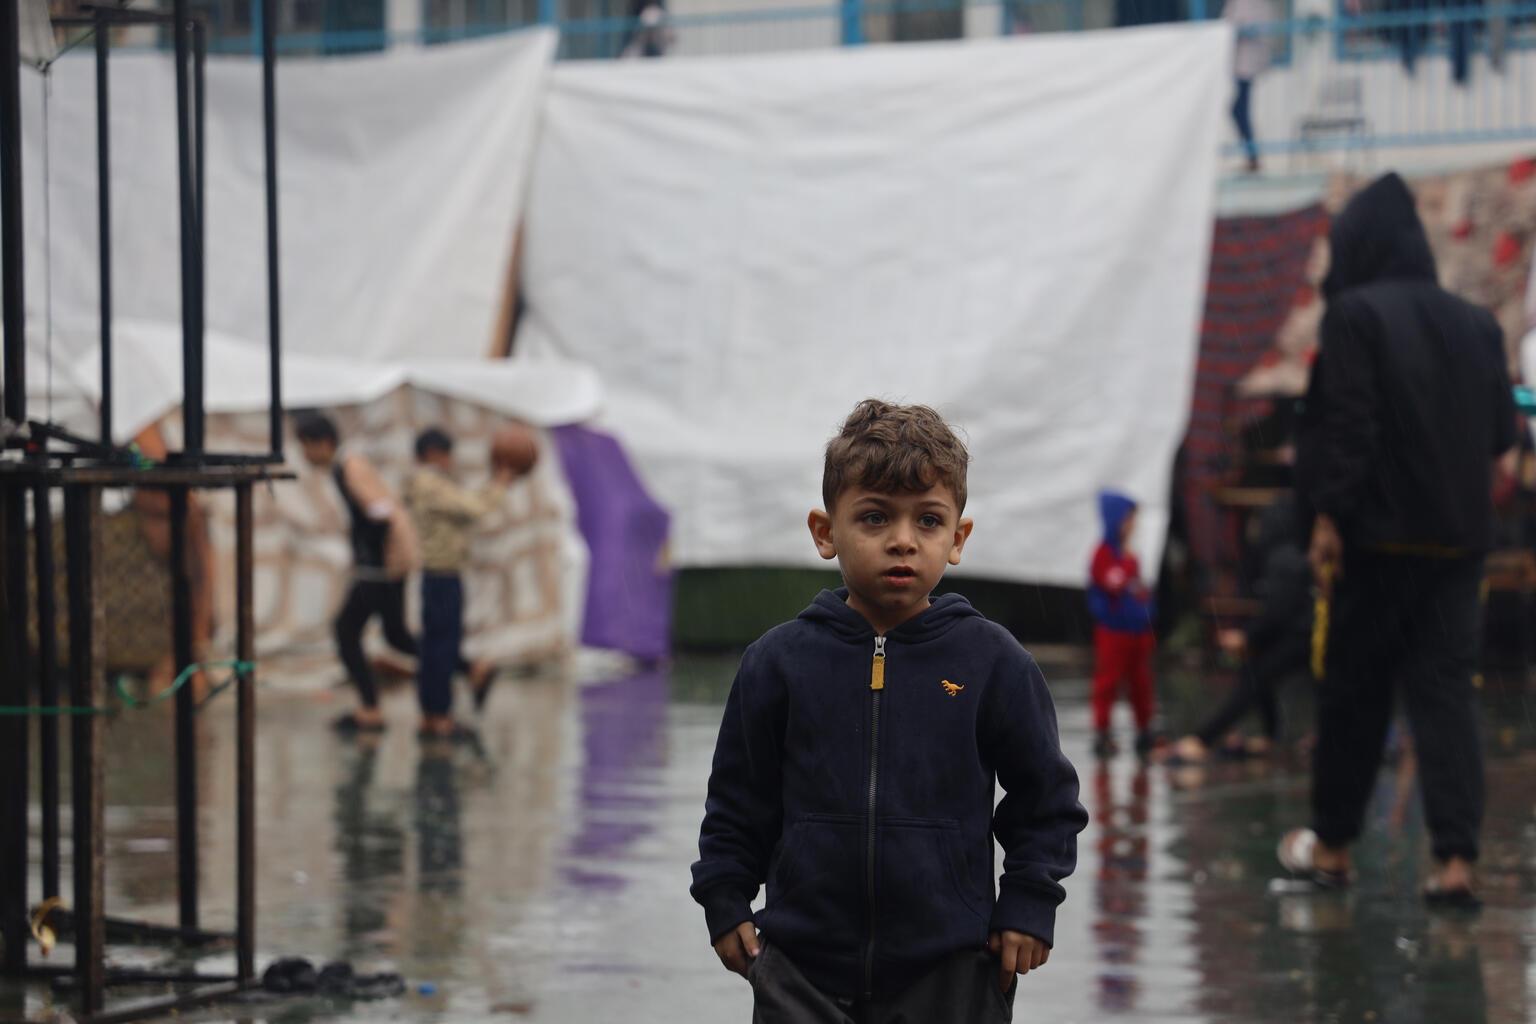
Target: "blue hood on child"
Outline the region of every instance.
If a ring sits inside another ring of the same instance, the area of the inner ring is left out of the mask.
[[[1136,502],[1126,495],[1110,490],[1104,490],[1099,493],[1099,505],[1103,528],[1103,542],[1118,554],[1122,551],[1121,529],[1125,521],[1137,508]]]

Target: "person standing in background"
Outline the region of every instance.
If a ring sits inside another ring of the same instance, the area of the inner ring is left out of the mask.
[[[668,15],[665,0],[632,0],[630,14],[633,23],[619,54],[620,58],[659,58],[664,56],[674,40],[675,34],[667,23]]]
[[[1297,494],[1314,521],[1308,555],[1320,589],[1331,597],[1325,678],[1319,684],[1311,827],[1287,832],[1278,849],[1282,866],[1324,888],[1344,887],[1352,880],[1351,844],[1359,838],[1390,722],[1396,689],[1401,688],[1418,758],[1427,825],[1438,866],[1423,887],[1429,905],[1478,906],[1472,883],[1486,795],[1474,676],[1480,639],[1480,596],[1484,557],[1492,542],[1492,477],[1495,460],[1517,443],[1517,419],[1500,326],[1489,312],[1443,290],[1413,196],[1401,178],[1390,173],[1358,193],[1335,220],[1329,237],[1333,263],[1322,288],[1328,305],[1298,441]]]
[[[296,416],[295,432],[305,458],[312,467],[330,473],[349,514],[349,538],[353,561],[351,586],[333,625],[338,654],[359,697],[359,708],[336,719],[332,725],[340,733],[381,732],[385,728],[374,675],[363,648],[362,637],[366,625],[375,615],[381,618],[386,642],[395,649],[414,658],[418,653],[417,643],[405,623],[405,579],[415,564],[417,543],[414,527],[371,463],[359,453],[341,453],[339,435],[335,423],[323,414],[312,412]]]
[[[461,654],[464,626],[464,596],[462,574],[468,564],[473,525],[497,507],[514,475],[506,463],[496,462],[490,482],[478,491],[466,489],[453,479],[453,439],[441,429],[429,428],[419,435],[414,446],[418,468],[406,486],[406,503],[420,530],[422,554],[422,630],[418,676],[418,695],[422,715],[421,736],[453,739],[470,738],[470,732],[451,718],[453,673],[466,663]],[[494,668],[489,662],[476,663],[469,671],[477,710],[482,707],[494,677]]]
[[[1252,122],[1251,105],[1253,82],[1269,66],[1272,59],[1271,37],[1260,28],[1275,20],[1269,0],[1226,0],[1222,18],[1234,27],[1237,36],[1234,48],[1234,72],[1236,92],[1231,112],[1245,152],[1248,173],[1259,173],[1261,165]]]
[[[1141,756],[1150,755],[1156,742],[1152,727],[1155,708],[1154,686],[1151,663],[1155,647],[1151,594],[1140,576],[1139,561],[1129,546],[1136,522],[1137,505],[1133,499],[1111,490],[1098,495],[1104,534],[1090,564],[1088,604],[1094,623],[1095,665],[1091,695],[1096,757],[1112,757],[1118,751],[1110,732],[1112,710],[1122,683],[1127,686],[1137,728],[1136,751]]]

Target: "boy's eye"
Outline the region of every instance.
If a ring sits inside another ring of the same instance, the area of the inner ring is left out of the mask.
[[[875,526],[884,525],[887,520],[885,513],[877,511],[872,511],[866,513],[861,517],[862,521],[870,525]]]
[[[937,528],[942,525],[941,519],[933,514],[926,514],[919,519],[919,524],[923,527],[929,529]]]

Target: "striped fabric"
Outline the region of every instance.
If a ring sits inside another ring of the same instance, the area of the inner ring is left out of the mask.
[[[1237,553],[1236,518],[1225,514],[1213,498],[1236,465],[1238,438],[1233,424],[1264,412],[1267,403],[1236,398],[1231,386],[1263,359],[1293,304],[1310,297],[1304,269],[1315,238],[1327,231],[1329,216],[1319,204],[1282,215],[1218,219],[1216,226],[1189,427],[1185,440],[1181,489],[1192,557],[1200,574],[1200,588],[1204,593],[1235,594],[1238,582],[1232,572]]]

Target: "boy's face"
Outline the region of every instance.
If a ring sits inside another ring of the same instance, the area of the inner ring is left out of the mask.
[[[429,466],[445,472],[451,472],[455,464],[451,450],[432,449],[425,453],[419,461],[424,465]]]
[[[1128,544],[1134,532],[1137,516],[1137,510],[1133,508],[1129,511],[1121,522],[1120,531],[1120,541],[1122,545]]]
[[[305,459],[312,467],[323,468],[329,466],[334,460],[338,446],[330,439],[312,440],[306,440],[300,439],[300,446]]]
[[[811,511],[808,524],[818,551],[824,559],[837,558],[849,594],[848,604],[866,618],[879,634],[894,628],[924,610],[947,565],[957,565],[973,525],[970,519],[962,517],[954,494],[947,485],[938,484],[922,492],[891,494],[854,486],[840,494],[831,513],[819,509]]]

